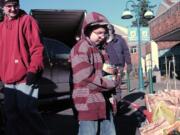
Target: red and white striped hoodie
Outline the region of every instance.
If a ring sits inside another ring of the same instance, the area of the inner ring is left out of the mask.
[[[105,119],[106,117],[106,105],[104,97],[102,93],[104,91],[108,91],[115,87],[115,83],[114,81],[103,78],[102,71],[102,67],[104,62],[109,63],[108,57],[105,51],[103,50],[99,50],[96,45],[92,42],[90,40],[85,34],[80,41],[72,48],[70,55],[70,60],[73,73],[73,91],[72,95],[75,106],[78,112],[78,119],[81,120],[92,120]],[[87,25],[94,23],[108,23],[107,19],[102,15],[98,13],[94,12],[87,14],[84,21],[83,28],[82,32],[83,32]]]

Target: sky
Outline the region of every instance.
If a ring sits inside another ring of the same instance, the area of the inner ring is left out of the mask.
[[[20,5],[22,9],[29,13],[30,10],[33,9],[67,9],[72,10],[70,9],[77,10],[75,9],[81,10],[85,10],[88,12],[94,11],[102,14],[107,17],[110,22],[114,24],[119,25],[126,27],[130,26],[132,21],[135,19],[124,20],[122,19],[121,18],[122,13],[126,6],[126,2],[129,0],[20,0]],[[150,5],[156,5],[156,6],[153,10],[155,14],[162,0],[150,0]],[[131,5],[133,4],[129,2],[128,7],[130,9],[132,9]],[[137,3],[137,0],[132,0],[136,3]]]

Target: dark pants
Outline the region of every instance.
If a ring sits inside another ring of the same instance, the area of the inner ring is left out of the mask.
[[[25,94],[20,91],[13,89],[8,88],[4,88],[5,100],[5,104],[4,102],[5,107],[6,123],[6,135],[47,135],[49,134],[46,126],[37,108],[37,99]]]

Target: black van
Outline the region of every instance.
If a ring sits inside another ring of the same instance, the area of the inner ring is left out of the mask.
[[[56,111],[58,104],[63,109],[62,105],[67,104],[71,104],[65,100],[70,100],[70,65],[68,61],[68,57],[72,46],[76,43],[80,36],[82,24],[86,11],[84,10],[60,10],[32,9],[29,13],[37,20],[42,33],[42,37],[45,49],[44,53],[44,61],[45,67],[42,79],[40,81],[39,103],[39,107],[41,111]]]

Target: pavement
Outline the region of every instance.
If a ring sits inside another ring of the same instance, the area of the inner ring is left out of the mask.
[[[143,91],[138,90],[138,79],[131,79],[130,83],[131,89],[129,92],[127,89],[127,84],[124,82],[122,85],[122,99],[118,104],[118,111],[114,119],[115,124],[117,132],[117,135],[140,135],[138,128],[145,122],[146,118],[143,112],[146,108],[144,100],[144,95],[149,92],[149,85],[148,81],[145,81],[145,87]],[[73,106],[71,100],[68,98],[62,98],[61,100],[57,101],[53,101],[53,103],[47,104],[41,107],[40,109],[43,117],[51,133],[51,135],[77,135],[78,129],[78,122],[73,112]],[[176,80],[176,82],[172,80],[166,81],[168,80],[161,80],[163,81],[153,83],[154,89],[155,92],[169,88],[170,89],[174,89],[176,83],[176,89],[180,89],[180,80]],[[68,92],[67,95],[69,94]]]

